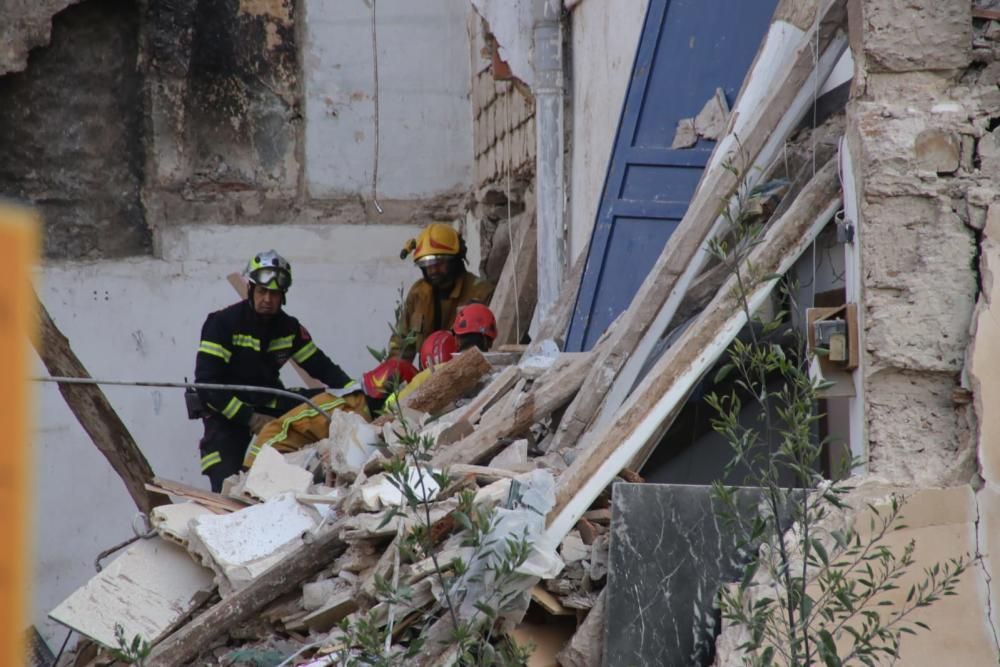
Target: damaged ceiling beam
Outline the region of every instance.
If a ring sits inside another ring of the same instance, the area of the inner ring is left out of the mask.
[[[732,299],[737,282],[733,276],[676,343],[668,349],[619,412],[614,423],[602,430],[593,445],[581,453],[560,478],[556,490],[556,505],[548,516],[548,539],[555,544],[559,543],[612,480],[649,442],[703,374],[711,367],[746,323],[745,313]],[[757,275],[783,274],[790,268],[840,206],[840,188],[835,160],[830,160],[813,178],[782,217],[771,225],[761,243],[751,254],[748,260]],[[757,310],[769,295],[776,281],[770,279],[755,286],[747,296],[752,310]]]
[[[707,239],[721,228],[720,213],[722,202],[728,202],[744,180],[725,167],[727,160],[752,177],[760,176],[750,168],[776,153],[805,111],[804,103],[811,99],[813,86],[807,85],[835,65],[846,45],[842,29],[846,19],[845,0],[824,0],[811,30],[803,33],[789,58],[765,58],[759,53],[747,81],[752,81],[759,65],[765,72],[757,86],[745,85],[730,121],[726,136],[718,145],[679,227],[673,234],[626,311],[620,317],[620,324],[605,353],[597,357],[585,382],[590,391],[579,393],[567,410],[556,436],[554,447],[574,446],[588,442],[583,436],[589,428],[593,433],[607,425],[633,384],[649,350],[635,354],[641,342],[650,349],[658,335],[645,338],[655,325],[662,330],[668,326],[688,287],[701,271]],[[630,358],[629,376],[618,382],[613,401],[603,410],[599,409]],[[824,55],[820,66],[813,62],[814,48]]]

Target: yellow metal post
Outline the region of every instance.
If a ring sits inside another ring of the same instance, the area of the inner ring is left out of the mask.
[[[0,530],[5,546],[0,551],[0,665],[26,665],[25,647],[30,569],[28,565],[30,502],[30,449],[32,402],[28,387],[31,337],[36,336],[37,325],[31,281],[31,272],[38,255],[38,220],[31,210],[0,202],[0,264],[4,277],[0,290],[0,422],[6,434],[0,452]]]

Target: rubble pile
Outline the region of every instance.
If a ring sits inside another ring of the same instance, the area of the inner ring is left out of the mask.
[[[407,407],[428,402],[425,391],[415,392],[405,406],[369,424],[355,413],[334,412],[328,438],[286,455],[265,447],[247,472],[229,479],[221,495],[158,479],[149,488],[170,495],[175,502],[151,511],[152,535],[133,544],[104,571],[51,612],[52,617],[106,648],[116,648],[115,624],[130,638],[137,634],[154,644],[149,664],[174,664],[179,654],[169,649],[204,610],[236,601],[259,609],[197,647],[185,642],[182,660],[194,664],[241,664],[270,654],[299,655],[291,664],[334,665],[345,645],[339,624],[374,619],[377,625],[392,625],[392,641],[405,643],[447,615],[443,580],[465,577],[450,588],[453,603],[464,618],[476,615],[476,602],[490,598],[489,577],[473,576],[482,558],[468,543],[469,532],[455,516],[464,498],[473,498],[476,508],[496,510],[488,535],[502,546],[508,537],[523,537],[531,549],[519,570],[503,628],[511,636],[533,600],[531,614],[582,620],[603,588],[607,573],[610,512],[606,493],[561,543],[548,544],[544,519],[555,503],[555,479],[568,465],[560,453],[544,451],[556,424],[552,414],[573,397],[587,354],[563,354],[550,344],[534,346],[532,353],[491,353],[469,362],[460,356],[442,367],[472,365],[481,370],[474,389],[448,395],[444,408],[434,415]],[[338,534],[338,548],[319,555],[310,573],[270,600],[260,600],[251,585],[280,573],[288,560],[332,532]],[[418,466],[401,441],[408,433],[431,445],[429,460]],[[420,553],[409,536],[428,524],[437,545],[433,553]],[[420,497],[416,509],[408,503],[392,463],[402,459],[406,486]],[[569,382],[556,401],[537,401],[533,392]],[[385,581],[406,592],[406,604],[391,602],[384,593]],[[443,631],[441,647],[428,654],[443,653],[451,637]],[[463,575],[456,574],[455,561],[463,562]]]

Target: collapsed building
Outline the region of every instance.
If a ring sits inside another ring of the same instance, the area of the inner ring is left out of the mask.
[[[36,204],[46,220],[41,299],[95,378],[131,371],[172,380],[192,355],[199,317],[233,296],[225,277],[265,236],[303,256],[307,286],[289,305],[327,313],[339,360],[354,374],[364,369],[364,345],[383,339],[395,289],[413,277],[394,257],[403,238],[428,220],[453,222],[470,240],[472,262],[499,285],[493,304],[511,350],[460,359],[471,380],[419,399],[408,419],[437,441],[431,465],[448,468],[459,481],[435,495],[433,523],[446,533],[439,554],[461,548],[461,528],[447,523],[462,488],[509,510],[515,483],[539,496],[532,530],[534,582],[523,591],[528,615],[510,633],[564,664],[685,664],[715,655],[714,628],[702,644],[691,609],[713,597],[707,589],[682,594],[685,577],[718,584],[711,537],[700,523],[707,496],[676,485],[705,485],[722,475],[725,452],[698,403],[704,382],[746,323],[706,246],[725,231],[719,209],[743,188],[758,190],[767,231],[752,260],[764,272],[799,277],[799,302],[840,321],[848,352],[842,364],[826,364],[820,436],[832,438],[825,473],[846,454],[868,500],[896,490],[910,497],[902,540],[915,536],[920,564],[968,553],[973,561],[956,595],[922,612],[933,630],[905,640],[901,659],[908,664],[985,664],[998,658],[991,551],[997,470],[992,452],[991,307],[999,219],[1000,8],[987,0],[907,3],[884,0],[683,3],[444,0],[432,3],[196,2],[157,4],[88,0],[12,8],[0,70],[2,192]],[[313,487],[312,461],[265,456],[226,497],[196,490],[194,432],[169,394],[108,389],[108,397],[157,475],[128,485],[137,506],[150,511],[157,536],[139,539],[97,577],[86,571],[94,555],[126,536],[135,507],[97,450],[70,446],[85,437],[53,388],[44,389],[40,430],[36,619],[50,645],[62,640],[47,614],[96,643],[81,645],[74,664],[87,664],[97,644],[113,645],[115,621],[154,642],[152,664],[235,660],[240,650],[307,651],[303,664],[337,645],[336,623],[377,608],[382,624],[403,629],[416,618],[377,600],[374,575],[406,579],[426,609],[441,597],[426,561],[399,562],[402,518],[381,524],[386,510],[401,501],[370,459],[392,454],[396,430],[349,423],[324,443],[326,484]],[[57,524],[82,485],[114,487],[82,515]],[[104,342],[88,334],[94,321],[112,317],[124,325]],[[755,309],[773,304],[772,284],[751,294]],[[446,642],[426,664],[448,663]],[[370,299],[351,299],[361,283]]]

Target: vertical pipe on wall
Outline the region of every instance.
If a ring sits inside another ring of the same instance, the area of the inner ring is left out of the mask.
[[[565,251],[563,234],[565,202],[564,163],[564,89],[561,0],[538,0],[533,31],[535,95],[536,145],[538,295],[535,319],[540,322],[557,300],[563,277]]]

